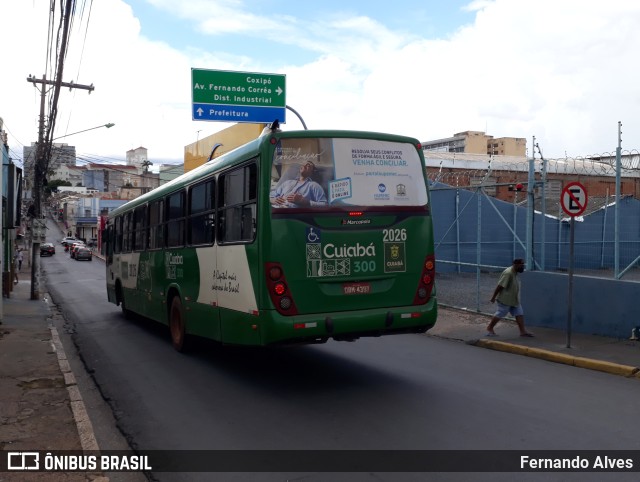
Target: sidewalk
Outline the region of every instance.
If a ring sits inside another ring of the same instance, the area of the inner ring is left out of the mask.
[[[3,298],[3,315],[0,327],[0,450],[6,451],[53,450],[98,450],[91,425],[56,329],[50,322],[50,311],[47,294],[41,294],[40,300],[31,300],[30,266],[25,262],[9,298]],[[0,481],[18,480],[59,481],[109,481],[99,473],[44,473],[6,472],[0,474]]]
[[[444,338],[461,341],[476,346],[543,359],[554,362],[640,379],[640,342],[626,339],[622,340],[600,336],[572,333],[569,341],[565,330],[561,330],[537,327],[527,324],[527,330],[535,334],[534,338],[522,338],[514,321],[503,320],[497,324],[495,330],[498,336],[490,338],[486,338],[486,327],[491,316],[479,313],[440,306],[436,326],[427,332],[428,336]]]
[[[30,270],[25,263],[10,298],[3,298],[3,323],[0,327],[0,450],[8,451],[35,450],[98,450],[91,425],[57,332],[51,321],[46,292],[39,300],[30,300]],[[497,338],[484,338],[488,316],[481,314],[441,307],[436,325],[427,335],[459,341],[474,345],[576,366],[640,379],[640,341],[622,340],[578,334],[572,334],[571,348],[567,348],[567,337],[563,331],[529,326],[529,330],[536,334],[534,338],[519,338],[516,323],[504,321],[496,326]],[[0,473],[0,481],[12,480],[67,481],[104,481],[109,480],[100,474],[66,473],[48,473],[27,474],[23,473]]]

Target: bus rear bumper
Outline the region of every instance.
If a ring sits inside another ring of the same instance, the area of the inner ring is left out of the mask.
[[[416,306],[392,307],[385,309],[377,309],[343,312],[328,312],[316,314],[299,315],[288,317],[280,315],[274,310],[268,312],[269,321],[262,324],[262,340],[264,345],[281,344],[310,343],[322,343],[331,338],[337,341],[353,341],[361,337],[382,336],[394,334],[423,333],[434,326],[437,316],[437,297],[432,297],[427,304]]]

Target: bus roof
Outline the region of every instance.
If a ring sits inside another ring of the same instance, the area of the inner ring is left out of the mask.
[[[198,167],[136,198],[110,212],[109,217],[115,216],[133,209],[142,204],[155,200],[180,189],[186,185],[190,184],[209,174],[234,164],[239,157],[245,159],[256,155],[260,152],[262,145],[270,140],[274,135],[278,138],[295,138],[314,137],[325,138],[329,137],[340,138],[347,138],[351,137],[409,143],[417,146],[420,142],[415,138],[393,134],[368,131],[334,130],[297,130],[293,131],[277,131],[267,135],[263,135],[218,157],[213,159]]]

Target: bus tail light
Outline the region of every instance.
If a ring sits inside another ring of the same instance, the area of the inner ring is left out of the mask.
[[[282,283],[276,283],[274,287],[274,291],[276,295],[281,296],[286,293],[286,286]]]
[[[268,271],[269,278],[274,281],[276,281],[282,277],[282,271],[280,267],[281,266],[272,266]]]
[[[413,303],[415,305],[425,304],[429,299],[434,286],[435,272],[435,259],[434,255],[428,255],[423,263],[421,275],[416,292]]]
[[[279,263],[267,262],[265,265],[265,269],[268,292],[272,302],[278,312],[283,315],[288,316],[297,314],[297,310],[291,294],[289,290],[283,270]]]

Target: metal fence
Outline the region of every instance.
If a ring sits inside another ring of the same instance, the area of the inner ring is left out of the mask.
[[[620,179],[638,179],[640,155],[635,152],[618,156],[600,155],[589,158],[552,160],[534,159],[517,163],[489,165],[485,168],[452,172],[430,171],[431,196],[438,276],[438,294],[440,303],[490,313],[493,308],[488,301],[495,286],[499,273],[516,258],[525,258],[529,270],[566,272],[569,266],[569,244],[570,218],[560,207],[559,192],[549,196],[547,181],[549,173],[563,174],[564,185],[573,180],[588,180],[591,175],[615,179],[618,187]],[[574,274],[640,282],[640,200],[631,195],[612,195],[590,197],[588,212],[575,219]],[[490,184],[489,180],[504,177],[506,171],[512,179],[523,181],[526,191],[516,194],[512,203],[494,198],[495,191],[506,184]]]

